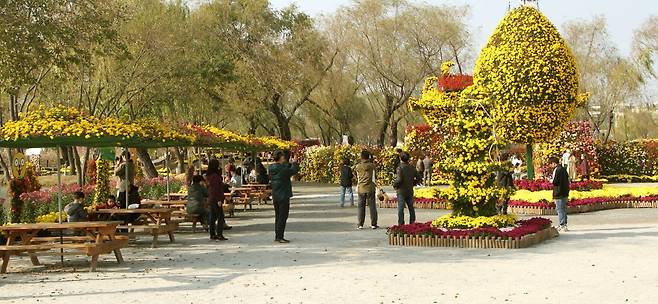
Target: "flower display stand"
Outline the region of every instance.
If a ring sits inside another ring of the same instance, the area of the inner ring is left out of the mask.
[[[658,208],[658,201],[622,200],[624,199],[612,199],[611,201],[607,201],[573,206],[570,206],[566,209],[568,214],[584,213],[605,210],[616,209],[639,208]],[[557,215],[556,207],[542,205],[540,206],[515,206],[511,205],[509,208],[509,212],[514,214],[539,216],[548,215]]]
[[[450,247],[461,248],[494,249],[517,249],[529,247],[559,236],[559,234],[553,226],[519,238],[506,238],[508,239],[489,237],[458,237],[448,236],[426,235],[390,234],[388,236],[389,245],[394,246],[417,247]]]

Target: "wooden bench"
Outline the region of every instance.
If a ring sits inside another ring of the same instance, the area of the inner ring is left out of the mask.
[[[120,249],[126,246],[128,242],[128,237],[115,236],[116,228],[120,222],[79,222],[75,223],[49,224],[23,224],[0,227],[0,231],[4,231],[8,235],[6,244],[0,246],[0,254],[3,258],[1,272],[6,273],[11,256],[30,256],[33,265],[40,265],[38,256],[86,255],[91,257],[90,271],[96,271],[99,254],[114,253],[118,263],[122,263],[123,259]],[[83,236],[36,237],[37,233],[44,231],[63,233],[64,230],[71,230],[79,232],[85,232]],[[64,253],[64,249],[73,251]],[[20,238],[20,244],[15,242]]]

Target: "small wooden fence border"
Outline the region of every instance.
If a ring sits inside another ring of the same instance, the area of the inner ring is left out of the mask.
[[[569,214],[580,213],[584,213],[603,210],[616,209],[641,208],[658,208],[658,201],[615,201],[610,201],[587,205],[583,205],[568,207],[566,212]],[[536,207],[528,206],[510,206],[508,211],[515,214],[530,215],[557,215],[557,212],[555,208]]]
[[[567,214],[584,213],[604,210],[615,209],[642,208],[658,208],[658,201],[636,201],[613,200],[605,202],[568,207]],[[548,215],[557,215],[557,212],[555,208],[549,208],[541,206],[510,206],[508,210],[510,213],[522,215],[535,215],[539,216]],[[447,202],[443,201],[423,201],[414,203],[414,207],[418,209],[447,209]],[[390,200],[377,203],[379,208],[397,208],[398,200]]]
[[[453,247],[457,248],[502,249],[517,249],[529,247],[560,235],[554,227],[550,227],[529,235],[514,239],[505,239],[489,237],[456,237],[420,235],[388,235],[389,245],[394,246],[419,247]]]
[[[447,202],[445,201],[414,201],[414,207],[418,209],[448,209]],[[385,201],[378,201],[378,208],[398,208],[398,203],[397,199],[390,199]]]

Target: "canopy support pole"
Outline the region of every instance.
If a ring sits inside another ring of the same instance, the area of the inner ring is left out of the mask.
[[[125,201],[126,209],[128,209],[129,203],[129,194],[132,186],[129,181],[129,160],[131,160],[127,158],[123,161],[125,161],[124,169],[125,173],[125,190],[124,188],[125,194]],[[125,151],[128,151],[128,148],[124,148]],[[126,157],[129,153],[125,153]]]
[[[165,159],[166,177],[166,181],[167,201],[170,201],[170,172],[168,158],[169,160],[169,148],[166,148],[165,153]]]
[[[58,220],[59,224],[63,224],[62,217],[62,190],[61,171],[60,158],[61,160],[60,149],[58,145],[56,149],[57,151],[56,167],[57,169],[57,180],[58,190],[57,194],[58,208]],[[63,232],[61,229],[59,233],[60,235],[60,244],[63,244]],[[63,266],[64,263],[63,254],[60,254],[60,260]],[[60,248],[60,253],[63,253],[63,248]]]

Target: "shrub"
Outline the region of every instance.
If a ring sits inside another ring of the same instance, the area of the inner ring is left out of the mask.
[[[145,179],[136,185],[140,188],[140,195],[142,199],[147,199],[158,200],[163,198],[167,193],[167,182],[166,177],[158,177],[150,179]],[[175,178],[169,178],[169,185],[170,193],[176,193],[180,191],[184,184],[184,182]]]
[[[302,180],[309,182],[338,184],[340,176],[340,167],[344,159],[349,159],[352,165],[356,164],[360,156],[360,153],[364,148],[372,152],[375,160],[377,180],[379,185],[391,185],[394,175],[394,166],[396,155],[394,148],[375,148],[362,146],[346,145],[339,145],[337,146],[317,146],[309,147],[304,150],[304,156],[301,162],[301,169],[300,173]]]
[[[605,144],[601,144],[597,145],[597,153],[600,159],[602,175],[607,176],[625,175],[640,176],[651,176],[658,175],[658,140],[644,140],[625,142],[621,143],[612,141]]]

